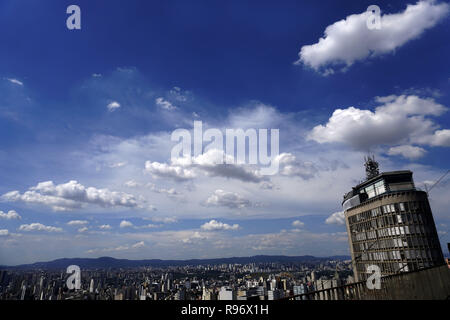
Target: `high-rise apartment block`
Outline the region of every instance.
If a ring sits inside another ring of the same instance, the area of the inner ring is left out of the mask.
[[[443,256],[429,202],[427,193],[415,187],[411,171],[398,171],[379,173],[378,164],[373,158],[368,157],[365,164],[366,168],[366,180],[354,187],[345,195],[342,203],[345,217],[355,277],[356,282],[364,280],[371,274],[367,269],[370,265],[375,265],[380,268],[382,276],[421,269],[444,264]]]

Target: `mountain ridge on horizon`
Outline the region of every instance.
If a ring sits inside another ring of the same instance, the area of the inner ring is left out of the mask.
[[[63,269],[70,265],[74,264],[84,269],[99,268],[129,268],[151,266],[155,267],[172,266],[198,265],[207,264],[236,263],[244,264],[247,263],[259,263],[282,262],[288,263],[299,262],[315,262],[329,260],[346,260],[351,259],[350,256],[340,255],[325,257],[317,257],[309,255],[297,256],[273,255],[254,255],[256,256],[240,257],[217,258],[199,259],[187,259],[183,260],[179,259],[138,259],[134,260],[128,259],[120,259],[106,256],[95,258],[62,258],[49,261],[44,261],[27,264],[14,265],[12,266],[0,265],[0,269],[5,270],[21,270],[44,269]]]

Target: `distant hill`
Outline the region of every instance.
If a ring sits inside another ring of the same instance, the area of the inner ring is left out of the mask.
[[[118,259],[110,257],[90,258],[66,258],[45,262],[38,262],[31,264],[26,264],[14,266],[0,266],[0,269],[21,270],[29,270],[42,269],[46,270],[63,269],[70,265],[77,265],[82,269],[108,269],[145,267],[148,266],[154,267],[175,266],[197,265],[206,264],[230,264],[237,263],[241,264],[254,263],[265,263],[276,262],[293,263],[300,262],[305,263],[309,262],[314,263],[330,260],[346,260],[351,258],[348,256],[317,257],[311,256],[280,256],[259,255],[255,256],[207,259],[173,260],[148,259],[144,260],[138,260]]]

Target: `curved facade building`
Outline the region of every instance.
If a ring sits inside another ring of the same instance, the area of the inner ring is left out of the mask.
[[[411,271],[444,264],[444,260],[434,221],[426,192],[416,189],[413,180],[411,171],[401,171],[387,172],[379,174],[376,162],[376,168],[369,170],[367,180],[354,187],[344,197],[343,206],[356,281],[366,280],[371,273],[366,272],[369,265],[377,265],[381,270],[382,276]],[[375,161],[369,158],[369,161]]]

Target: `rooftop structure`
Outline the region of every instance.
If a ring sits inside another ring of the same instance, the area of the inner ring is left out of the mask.
[[[383,276],[427,268],[444,264],[443,256],[429,202],[427,193],[416,188],[413,179],[413,173],[408,170],[378,173],[378,163],[370,156],[365,163],[367,179],[363,182],[353,187],[351,191],[345,194],[342,204],[345,217],[356,282],[364,280],[373,272],[368,271],[368,266],[375,265],[379,267]]]

